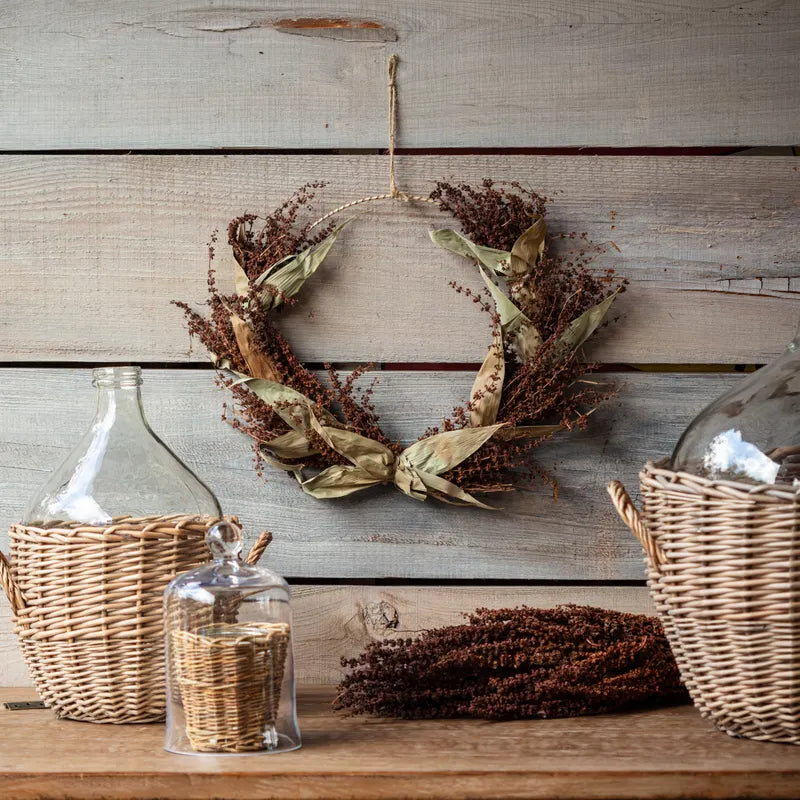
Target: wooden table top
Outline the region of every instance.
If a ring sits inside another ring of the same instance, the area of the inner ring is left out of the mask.
[[[0,797],[38,799],[223,798],[254,800],[261,798],[549,798],[657,798],[678,797],[715,798],[788,798],[800,795],[800,748],[733,739],[717,731],[690,706],[643,712],[574,719],[496,723],[476,721],[402,721],[347,717],[330,711],[331,687],[307,687],[299,692],[299,716],[304,745],[298,752],[276,755],[233,757],[175,756],[162,751],[163,725],[112,726],[57,720],[48,710],[10,711],[0,706]],[[0,701],[35,699],[32,689],[0,689]]]

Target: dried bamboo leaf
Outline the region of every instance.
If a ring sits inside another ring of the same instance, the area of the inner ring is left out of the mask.
[[[253,283],[256,288],[264,287],[260,295],[262,304],[268,308],[275,308],[283,302],[282,297],[292,297],[298,293],[307,279],[315,272],[325,259],[341,231],[350,220],[347,220],[336,228],[322,241],[304,250],[300,253],[281,260],[261,274]],[[272,287],[272,291],[266,289],[267,286]]]
[[[568,350],[572,351],[578,348],[588,339],[601,323],[619,292],[617,290],[600,303],[591,308],[572,321],[559,339],[560,344]]]
[[[534,357],[542,343],[541,337],[536,329],[533,325],[527,325],[519,330],[512,341],[512,345],[523,361],[527,361]]]
[[[250,375],[255,378],[261,378],[280,383],[280,377],[271,359],[254,345],[253,331],[247,323],[236,315],[232,314],[230,319],[234,334],[239,350],[247,365]]]
[[[217,271],[222,272],[228,268],[229,261],[233,272],[236,292],[240,297],[246,298],[249,293],[249,280],[242,266],[242,261],[240,255],[234,250],[226,250],[221,252],[216,252],[214,257]],[[246,240],[244,234],[244,226],[241,222],[238,227],[237,240],[240,246],[244,247]]]
[[[388,447],[377,441],[342,428],[321,425],[312,410],[310,417],[310,424],[329,446],[356,466],[373,476],[377,482],[387,482],[392,479],[394,468],[394,454]]]
[[[261,445],[262,450],[266,450],[272,453],[279,458],[284,459],[300,459],[307,458],[318,453],[317,449],[313,447],[303,434],[294,430],[288,432],[266,442]]]
[[[523,361],[529,360],[535,354],[542,342],[541,336],[526,316],[491,279],[484,270],[480,268],[482,277],[494,300],[497,312],[500,317],[501,328],[503,335],[507,337],[518,354]]]
[[[304,492],[318,498],[333,498],[345,496],[360,490],[394,480],[399,489],[415,499],[424,500],[429,491],[468,505],[492,509],[436,473],[451,469],[474,452],[503,425],[497,425],[447,432],[418,442],[406,449],[397,463],[391,450],[379,442],[341,428],[323,425],[309,406],[308,413],[308,425],[314,429],[330,447],[351,461],[351,466],[333,465],[312,478],[300,482]],[[278,438],[287,443],[284,457],[296,457],[302,445],[296,433],[294,437],[288,434]],[[277,466],[298,476],[300,465],[269,459]],[[282,450],[277,439],[263,445],[264,449],[276,452]]]
[[[326,469],[310,479],[301,482],[301,486],[304,492],[318,499],[328,499],[342,497],[375,485],[379,482],[365,470],[355,466],[334,465]]]
[[[218,357],[215,353],[209,352],[210,358],[215,368],[219,370],[230,370],[231,367],[229,358],[222,358]]]
[[[269,277],[279,271],[285,266],[296,260],[299,254],[290,253],[272,264],[266,269],[255,279],[253,283],[255,287],[260,286],[269,281]]]
[[[236,239],[239,245],[244,249],[247,242],[246,229],[246,222],[240,221],[237,227]],[[239,257],[235,252],[234,257],[236,258],[237,262],[241,264]]]
[[[420,471],[419,474],[422,481],[429,490],[461,502],[455,505],[468,505],[490,510],[498,510],[497,508],[486,504],[480,501],[456,485],[440,476],[424,471]]]
[[[416,442],[402,452],[399,459],[419,471],[423,471],[437,475],[452,469],[477,450],[503,426],[503,423],[475,428],[466,428],[437,434]]]
[[[244,383],[263,401],[272,407],[290,428],[302,434],[309,428],[311,409],[313,404],[308,398],[291,388],[273,381],[235,373],[240,376],[234,385]],[[332,415],[323,410],[323,416],[328,420],[333,420]]]
[[[242,297],[247,297],[249,293],[249,280],[242,266],[242,261],[239,254],[233,250],[232,255],[235,262],[233,266],[236,293]],[[247,242],[245,231],[245,223],[240,222],[237,228],[236,238],[239,245],[244,249]]]
[[[431,230],[428,234],[434,243],[442,248],[460,255],[476,260],[497,274],[507,274],[510,256],[508,251],[477,245],[453,229]]]
[[[294,475],[298,482],[302,482],[302,474],[301,470],[304,465],[296,463],[285,463],[267,453],[261,451],[261,458],[271,466]]]
[[[501,326],[503,334],[509,336],[513,334],[523,325],[530,325],[530,321],[526,316],[491,279],[481,266],[480,271],[484,281],[491,294],[494,301],[497,312],[500,317]]]
[[[539,217],[534,224],[521,234],[512,247],[510,255],[510,265],[508,274],[512,277],[519,277],[532,272],[536,265],[539,258],[544,253],[546,233],[546,225],[543,218]]]
[[[493,424],[496,420],[500,404],[505,374],[505,361],[504,357],[502,332],[497,330],[483,363],[475,379],[470,396],[472,408],[470,412],[470,427],[480,427]],[[492,381],[492,375],[497,375],[496,379]]]
[[[398,489],[408,496],[419,501],[426,501],[428,495],[426,486],[422,481],[418,472],[413,466],[406,462],[401,457],[397,460],[394,478],[394,482]]]
[[[249,280],[243,269],[238,263],[234,263],[233,267],[236,293],[240,296],[247,297],[249,290]]]

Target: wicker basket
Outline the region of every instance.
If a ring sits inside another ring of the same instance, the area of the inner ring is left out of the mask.
[[[647,464],[641,473],[642,513],[638,512],[620,482],[612,481],[608,488],[617,510],[645,548],[650,591],[687,688],[700,712],[729,735],[785,743],[800,744],[800,574],[800,507],[796,493],[789,485],[758,485],[712,480],[666,469],[664,464]]]
[[[200,752],[247,752],[267,749],[270,733],[277,717],[289,638],[289,625],[284,623],[217,623],[194,631],[176,630],[170,632],[170,659],[186,720],[186,731],[193,750]]]
[[[165,586],[176,575],[209,560],[204,536],[214,518],[176,515],[140,518],[116,518],[108,528],[76,524],[36,526],[14,525],[10,528],[11,563],[0,553],[0,581],[10,602],[22,651],[40,696],[58,717],[101,723],[154,722],[165,716],[165,689],[162,596]],[[269,534],[264,534],[254,548],[256,559],[267,543]]]

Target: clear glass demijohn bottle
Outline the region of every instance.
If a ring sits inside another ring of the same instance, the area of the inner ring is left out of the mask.
[[[302,746],[296,715],[289,586],[281,577],[265,568],[241,561],[242,540],[240,527],[228,520],[221,520],[210,528],[205,539],[214,561],[176,577],[164,592],[164,622],[167,658],[167,715],[165,750],[183,754],[261,754],[291,751]]]
[[[89,430],[35,496],[28,507],[23,520],[25,524],[79,523],[95,525],[108,525],[121,516],[141,517],[180,514],[220,517],[221,511],[215,496],[154,433],[144,417],[140,389],[142,378],[140,367],[102,367],[93,371],[93,382],[97,390],[97,412]]]
[[[679,440],[672,457],[672,469],[707,477],[713,480],[728,480],[759,484],[792,483],[800,477],[800,330],[782,355],[775,360],[739,382],[730,390],[707,406],[692,422]]]

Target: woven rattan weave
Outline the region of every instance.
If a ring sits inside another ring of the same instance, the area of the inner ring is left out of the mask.
[[[277,716],[289,637],[289,626],[284,623],[251,623],[243,624],[217,623],[192,631],[176,630],[169,632],[170,659],[180,694],[186,722],[186,732],[194,750],[201,752],[243,752],[266,750],[270,744],[270,733]]]
[[[800,507],[797,494],[790,485],[758,485],[711,480],[670,470],[663,464],[648,463],[640,474],[642,507],[640,515],[619,481],[609,483],[609,492],[619,513],[645,548],[650,590],[685,683],[700,712],[729,735],[787,743],[800,744],[800,586],[797,581],[800,562]]]
[[[174,515],[139,518],[121,517],[105,528],[80,524],[14,525],[10,528],[10,562],[0,553],[0,580],[12,606],[16,631],[31,675],[43,700],[61,717],[94,722],[119,723],[159,721],[165,716],[165,694],[162,595],[167,583],[177,574],[210,560],[204,537],[214,518]],[[253,549],[259,556],[270,536],[264,533]]]

